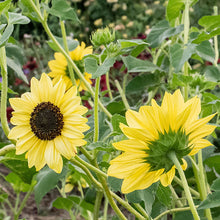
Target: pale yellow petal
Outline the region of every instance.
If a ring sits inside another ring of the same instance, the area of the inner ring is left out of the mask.
[[[9,139],[16,139],[21,137],[25,135],[29,132],[30,132],[30,125],[20,125],[13,127],[10,131],[10,132],[8,136]]]
[[[33,111],[34,106],[32,105],[27,101],[23,99],[19,98],[10,98],[9,101],[12,107],[15,111],[17,111],[21,110],[26,113],[29,114]]]

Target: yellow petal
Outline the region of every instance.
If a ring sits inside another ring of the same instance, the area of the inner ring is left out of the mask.
[[[175,175],[175,166],[173,166],[169,171],[161,175],[160,178],[161,184],[166,187],[171,184],[172,181]]]
[[[34,106],[33,106],[27,101],[21,98],[10,98],[9,101],[12,107],[15,111],[17,111],[21,110],[26,113],[29,114],[33,111]]]
[[[195,155],[199,150],[212,145],[212,143],[205,139],[198,139],[195,141],[193,141],[193,146],[192,151],[188,154],[191,155]]]
[[[25,135],[29,132],[30,132],[30,125],[20,125],[13,127],[10,131],[10,132],[8,136],[9,139],[16,139],[21,137]]]

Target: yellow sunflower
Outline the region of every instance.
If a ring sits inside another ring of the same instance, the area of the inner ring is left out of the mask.
[[[173,95],[169,93],[165,93],[161,106],[157,105],[156,101],[152,99],[152,106],[142,106],[138,112],[129,109],[126,113],[126,118],[128,126],[120,123],[120,127],[123,132],[129,139],[118,142],[113,144],[115,148],[124,152],[110,162],[110,166],[108,170],[108,175],[123,179],[122,190],[123,193],[128,193],[133,191],[147,188],[152,184],[160,180],[162,185],[166,187],[171,183],[175,175],[175,166],[167,155],[171,152],[175,152],[178,159],[181,164],[183,169],[186,169],[187,165],[183,157],[187,155],[194,155],[201,149],[212,145],[209,141],[203,138],[213,132],[216,126],[205,124],[215,116],[213,115],[200,119],[198,119],[201,108],[200,99],[195,97],[185,102],[179,89]]]
[[[53,83],[55,84],[60,80],[61,76],[65,82],[67,91],[72,85],[72,82],[69,76],[68,69],[68,65],[67,61],[65,57],[62,53],[56,52],[54,55],[55,60],[48,61],[48,65],[51,71],[48,75],[53,78]],[[86,47],[85,43],[81,41],[81,45],[78,45],[74,51],[69,52],[69,54],[71,58],[76,64],[81,71],[85,73],[84,74],[85,79],[91,84],[92,84],[91,77],[92,75],[86,72],[84,72],[84,69],[83,57],[88,54],[92,54],[93,51],[92,46]],[[76,82],[79,91],[86,90],[88,90],[87,89],[83,82],[80,81],[80,80],[75,73]]]
[[[90,128],[86,123],[87,119],[81,116],[87,112],[87,108],[80,105],[81,98],[77,96],[77,90],[76,86],[72,87],[66,92],[66,85],[61,79],[57,84],[53,85],[51,79],[44,72],[39,81],[35,78],[31,78],[31,92],[27,92],[22,95],[21,98],[13,98],[9,99],[11,105],[14,110],[11,123],[16,126],[12,128],[8,136],[9,139],[16,139],[16,154],[22,154],[27,152],[25,156],[28,160],[29,167],[35,166],[37,171],[44,167],[45,163],[58,174],[62,171],[63,164],[62,155],[68,159],[71,159],[77,152],[76,147],[87,144],[82,133]]]

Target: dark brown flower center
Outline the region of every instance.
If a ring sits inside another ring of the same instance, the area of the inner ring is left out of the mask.
[[[60,111],[59,107],[56,106],[50,102],[42,102],[36,106],[31,114],[30,123],[32,132],[40,139],[43,140],[52,140],[56,137],[60,135],[64,124],[63,119],[63,115]]]

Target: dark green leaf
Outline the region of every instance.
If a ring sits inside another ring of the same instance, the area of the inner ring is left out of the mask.
[[[14,60],[16,60],[14,59],[18,60],[18,62],[22,65],[23,65],[25,61],[24,57],[25,58],[24,52],[23,52],[22,48],[15,44],[9,43],[7,43],[5,47],[6,51],[7,58],[8,57]]]
[[[110,187],[114,192],[121,191],[121,184],[122,186],[123,179],[119,179],[114,177],[109,176],[107,180]]]
[[[77,196],[69,196],[68,199],[70,199],[72,201],[76,204],[83,208],[84,210],[88,210],[92,212],[93,212],[94,206],[90,203]]]
[[[69,4],[65,1],[61,0],[52,0],[52,8],[49,8],[48,11],[51,14],[58,17],[62,20],[70,20],[74,21],[79,22],[79,20],[73,8],[71,8]]]
[[[30,20],[28,17],[24,16],[21,14],[17,13],[9,12],[9,24],[27,24],[31,21]]]
[[[205,75],[208,80],[214,82],[219,82],[220,80],[220,68],[215,66],[207,66],[205,69]]]
[[[145,205],[145,209],[149,215],[151,214],[152,206],[155,200],[155,195],[158,187],[158,183],[154,183],[154,184],[149,187],[149,188],[142,190],[137,190],[130,193],[126,195],[127,198],[129,202],[134,203],[139,203],[143,201]]]
[[[217,179],[213,182],[211,186],[211,190],[218,191],[220,191],[220,178]]]
[[[197,46],[196,47],[196,53],[203,59],[211,62],[212,63],[214,62],[215,58],[215,52],[209,41],[205,41],[203,42]]]
[[[119,114],[124,113],[124,112],[126,109],[122,101],[118,101],[120,102],[112,102],[109,104],[108,104],[107,108],[110,113],[113,114]]]
[[[59,174],[47,167],[46,167],[40,171],[37,175],[37,183],[34,188],[35,200],[38,205],[45,194],[49,192],[51,189],[55,188],[59,180],[63,179],[66,175],[68,171],[68,170],[64,167],[61,173]]]
[[[1,37],[0,38],[0,47],[4,46],[4,45],[7,41],[11,35],[14,29],[14,25],[13,24],[9,24],[9,26],[8,24],[4,31]]]
[[[174,67],[176,72],[179,72],[182,68],[185,62],[190,58],[193,53],[195,53],[196,44],[190,44],[184,49],[183,50],[182,45],[178,44],[175,44],[170,47],[170,58],[172,66]]]
[[[69,51],[73,51],[79,44],[79,42],[75,40],[69,39],[67,39],[67,42]],[[51,39],[49,42],[48,40],[48,45],[55,51],[61,52],[60,51],[59,47],[57,47],[57,46]],[[55,35],[55,37],[58,42],[62,47],[63,49],[64,47],[63,38],[57,37]]]
[[[211,168],[215,168],[215,171],[220,174],[220,155],[216,155],[218,154],[215,155],[210,157],[205,160],[204,163],[210,167]]]
[[[22,69],[22,67],[20,63],[15,59],[10,59],[12,58],[7,57],[7,64],[10,68],[14,70],[16,75],[17,75],[18,78],[22,79],[25,83],[29,84],[29,83],[26,76],[25,75]]]
[[[152,87],[160,84],[160,82],[159,78],[157,74],[144,74],[137,76],[131,80],[128,84],[126,88],[126,91],[129,93],[133,93],[144,90],[145,89],[148,87]]]
[[[172,193],[169,187],[165,187],[161,184],[159,184],[156,194],[156,196],[160,202],[166,206],[171,206],[172,202]]]
[[[150,44],[150,46],[154,48],[160,45],[165,39],[178,34],[182,32],[183,30],[183,25],[180,25],[176,27],[170,27],[168,21],[164,20],[162,21],[159,22],[159,23],[152,27],[151,31],[147,38],[147,40]]]
[[[123,116],[118,114],[114,114],[111,119],[112,124],[113,128],[114,131],[118,133],[122,133],[122,132],[119,126],[120,123],[127,124],[126,122],[126,118]]]
[[[58,197],[55,201],[54,200],[52,205],[54,205],[52,206],[58,209],[63,209],[69,211],[71,210],[74,204],[72,200],[71,200],[67,197],[68,198]]]
[[[214,192],[208,195],[206,199],[203,201],[201,203],[198,208],[199,209],[205,209],[217,207],[220,207],[220,191],[215,191],[217,192]]]
[[[166,16],[168,19],[170,21],[176,18],[180,15],[181,10],[184,9],[185,1],[186,0],[169,0],[168,3],[166,11]]]
[[[1,163],[2,163],[12,171],[19,176],[22,180],[23,181],[28,184],[31,184],[32,180],[33,177],[35,173],[36,173],[35,168],[30,168],[29,169],[27,160],[26,160],[24,155],[15,155],[15,152],[9,152],[5,157],[1,158],[0,159]]]
[[[106,60],[102,63],[103,64],[97,67],[99,68],[97,68],[95,73],[93,73],[89,72],[92,74],[92,78],[94,79],[100,76],[105,74],[109,71],[110,67],[112,67],[115,62],[116,58],[117,57],[112,57],[105,59]]]
[[[220,15],[213,15],[211,16],[204,16],[198,21],[199,25],[203,26],[207,31],[211,31],[216,28],[219,28],[220,26]]]
[[[132,56],[123,56],[122,59],[124,63],[128,70],[128,72],[154,72],[156,70],[160,70],[160,68],[152,63],[152,62],[145,60],[138,59]]]

